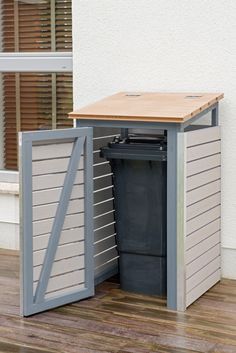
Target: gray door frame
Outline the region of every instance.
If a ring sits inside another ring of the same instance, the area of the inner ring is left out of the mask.
[[[93,228],[93,128],[84,127],[85,128],[77,128],[49,131],[25,132],[19,134],[20,187],[20,237],[21,259],[21,315],[28,316],[55,307],[76,301],[93,295],[94,291]],[[73,149],[61,194],[59,204],[54,221],[48,247],[46,251],[45,259],[41,273],[39,283],[35,295],[33,293],[33,233],[32,222],[33,218],[32,211],[32,147],[38,144],[63,143],[68,141],[74,141]],[[79,161],[82,151],[84,155],[84,182],[85,202],[84,206],[85,218],[84,238],[85,244],[85,283],[84,288],[78,291],[51,299],[44,300],[44,297],[59,239],[67,209],[68,204],[78,166]]]

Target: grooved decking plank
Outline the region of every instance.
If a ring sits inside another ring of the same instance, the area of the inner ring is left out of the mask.
[[[119,283],[112,281],[107,281],[96,287],[96,295],[92,298],[59,308],[24,319],[19,316],[19,261],[16,253],[0,250],[0,353],[5,352],[17,353],[21,352],[28,353],[128,353],[147,353],[151,352],[170,353],[236,353],[236,281],[228,280],[223,280],[200,298],[184,312],[180,313],[166,309],[166,299],[153,296],[148,296],[125,292],[119,289]]]

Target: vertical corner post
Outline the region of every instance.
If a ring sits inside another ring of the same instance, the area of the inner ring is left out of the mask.
[[[185,182],[185,134],[181,131],[181,127],[177,126],[172,126],[167,131],[167,211],[167,308],[175,310],[183,311],[186,309],[185,302],[186,304],[185,275],[184,246],[185,238]]]
[[[218,126],[219,124],[219,103],[217,103],[214,109],[212,109],[211,117],[212,125],[213,126]]]
[[[85,260],[85,266],[91,270],[87,271],[87,275],[85,280],[86,286],[90,291],[92,296],[94,293],[94,246],[90,244],[94,244],[94,223],[90,221],[94,219],[93,202],[93,128],[87,128],[88,133],[87,134],[85,142],[85,146],[84,155],[86,156],[85,163],[85,178],[86,182],[85,189],[85,255],[86,253]]]
[[[27,316],[33,303],[33,286],[31,285],[33,282],[33,256],[31,250],[33,246],[32,234],[33,232],[32,227],[32,223],[27,220],[32,219],[32,195],[30,191],[32,188],[32,141],[27,139],[27,137],[21,133],[18,134],[19,144],[19,149],[18,153],[19,157],[20,186],[20,251],[20,281],[21,283],[20,288],[21,316]]]
[[[129,131],[128,128],[121,128],[121,138],[126,139],[124,138],[128,138]]]

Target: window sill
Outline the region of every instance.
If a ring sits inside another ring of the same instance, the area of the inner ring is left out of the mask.
[[[0,194],[6,194],[19,195],[19,172],[12,171],[0,170]]]
[[[8,183],[0,182],[0,194],[6,194],[19,195],[19,183]]]

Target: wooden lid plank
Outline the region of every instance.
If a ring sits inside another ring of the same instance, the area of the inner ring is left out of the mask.
[[[97,102],[80,109],[69,114],[69,118],[82,119],[111,120],[131,121],[162,122],[174,122],[181,123],[186,121],[214,104],[223,98],[223,93],[149,93],[137,92],[133,93],[125,92],[121,92],[105,98]]]

